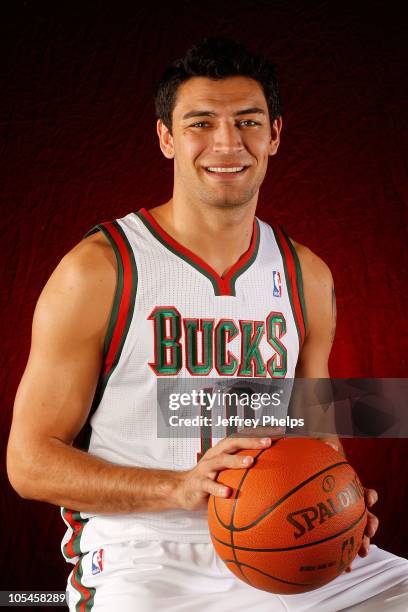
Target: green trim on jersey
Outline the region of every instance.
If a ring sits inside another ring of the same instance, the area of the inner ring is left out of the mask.
[[[101,230],[110,243],[115,253],[117,264],[117,284],[110,318],[104,342],[104,347],[102,364],[102,368],[87,422],[84,427],[80,435],[81,439],[80,449],[88,450],[91,436],[90,419],[96,410],[100,403],[111,375],[117,367],[130,326],[133,317],[138,281],[138,277],[137,268],[132,248],[126,235],[116,220],[111,223],[119,233],[124,242],[131,266],[132,285],[131,290],[129,307],[127,313],[125,326],[111,366],[108,371],[104,373],[104,367],[105,359],[109,351],[113,336],[118,320],[121,301],[123,293],[124,283],[124,272],[122,256],[118,246],[106,227],[102,224],[96,226],[84,236],[87,237]]]
[[[175,255],[180,258],[188,264],[192,266],[198,270],[202,274],[208,278],[211,282],[213,286],[215,295],[220,295],[219,287],[216,279],[212,276],[203,268],[196,262],[190,259],[166,241],[163,238],[157,231],[154,226],[150,223],[148,219],[143,216],[139,211],[134,213],[142,222],[145,226],[151,233],[163,246],[169,250]]]
[[[296,277],[298,290],[302,313],[305,329],[305,334],[306,336],[308,326],[307,315],[306,307],[304,297],[303,283],[303,279],[299,257],[289,237],[284,228],[280,226],[281,229],[286,238],[287,242],[292,254],[295,263],[296,271]]]
[[[94,598],[96,589],[92,587],[85,586],[82,581],[83,576],[82,557],[77,564],[78,570],[74,573],[76,568],[74,568],[72,577],[71,578],[71,585],[80,596],[79,600],[75,606],[76,612],[89,612],[93,609],[94,605]],[[80,588],[75,584],[74,579],[78,582]],[[84,591],[88,591],[88,594],[84,593]]]
[[[117,264],[117,284],[115,292],[114,300],[104,343],[104,358],[106,355],[111,342],[114,330],[117,322],[120,304],[123,292],[124,278],[123,265],[120,253],[115,241],[112,238],[110,234],[102,224],[96,227],[98,227],[109,241],[115,253]]]
[[[69,525],[73,532],[71,537],[69,541],[64,545],[63,549],[63,553],[67,558],[72,559],[73,557],[72,553],[75,555],[79,555],[83,554],[80,547],[80,543],[83,530],[89,519],[85,519],[81,517],[81,513],[78,511],[72,511],[64,507],[62,509],[62,514],[64,519]],[[72,512],[72,521],[82,524],[78,530],[71,524],[69,516],[67,516],[69,512]]]
[[[295,323],[297,331],[299,343],[299,348],[301,347],[302,343],[301,331],[300,330],[293,299],[292,285],[289,273],[287,267],[286,257],[279,237],[277,233],[273,227],[272,228],[280,252],[283,264],[288,294],[293,316]]]
[[[212,284],[216,296],[224,295],[220,289],[219,282],[225,279],[215,277],[207,270],[200,265],[197,256],[193,259],[194,253],[191,258],[180,250],[185,247],[176,248],[163,237],[141,211],[136,211],[134,214],[138,217],[153,236],[168,250],[194,268],[208,279]],[[261,231],[258,219],[255,216],[254,220],[256,225],[256,239],[253,252],[251,256],[231,277],[228,281],[231,296],[236,297],[235,286],[237,280],[254,262],[258,254],[260,239],[260,235]]]
[[[256,240],[253,253],[249,260],[231,277],[230,281],[231,291],[233,295],[236,295],[235,289],[235,285],[237,280],[254,262],[258,254],[260,241],[261,230],[259,222],[255,216],[255,222],[257,227]]]

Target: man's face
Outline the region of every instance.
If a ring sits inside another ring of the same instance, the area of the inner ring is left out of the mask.
[[[267,169],[268,157],[277,151],[281,126],[281,118],[276,119],[271,129],[267,104],[261,85],[253,79],[239,76],[216,81],[205,77],[193,77],[178,88],[172,122],[172,136],[162,122],[158,120],[158,130],[161,148],[166,157],[174,159],[175,193],[182,194],[189,199],[198,199],[204,203],[218,207],[237,207],[255,201]]]

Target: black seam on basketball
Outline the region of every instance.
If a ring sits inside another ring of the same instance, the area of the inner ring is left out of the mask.
[[[230,528],[235,531],[234,521],[234,517],[237,505],[238,497],[242,487],[244,481],[249,473],[250,469],[252,469],[258,459],[267,449],[260,450],[258,454],[254,457],[253,463],[251,467],[247,469],[238,486],[234,499],[233,506],[231,514],[231,521]],[[272,443],[270,448],[275,445],[277,441]]]
[[[237,564],[242,575],[245,577],[243,570],[241,568],[241,564],[238,559],[236,553],[234,542],[234,531],[235,533],[234,524],[234,516],[236,509],[238,497],[239,494],[244,481],[246,478],[251,468],[247,468],[239,484],[234,498],[232,511],[231,514],[230,532],[231,536],[232,551]],[[255,465],[256,461],[262,453],[268,449],[263,449],[254,457],[254,461],[252,465]],[[276,442],[270,445],[273,446]],[[249,579],[246,580],[250,583]]]
[[[364,517],[366,513],[366,508],[364,511],[356,521],[341,531],[340,531],[333,535],[327,537],[320,540],[314,541],[310,543],[283,548],[270,548],[266,549],[262,548],[252,548],[235,545],[235,549],[239,550],[257,552],[281,552],[290,551],[298,549],[305,548],[319,544],[336,538],[346,533],[355,527]],[[230,547],[228,543],[223,541],[216,537],[217,536],[211,535],[216,541],[225,546]]]
[[[235,531],[244,531],[251,528],[256,525],[266,517],[272,512],[288,498],[294,493],[307,484],[325,472],[333,469],[341,465],[348,464],[347,460],[330,465],[322,470],[321,470],[302,482],[287,493],[270,507],[265,510],[263,514],[258,517],[251,523],[242,527],[236,527],[232,525],[231,528]]]
[[[230,524],[226,524],[220,517],[217,510],[216,499],[218,499],[214,497],[214,509],[217,519],[222,526],[227,529],[233,529],[234,527],[232,519]],[[238,486],[236,494],[234,498],[234,506],[233,510],[234,511],[238,494],[241,488],[242,484],[246,477],[249,471],[253,466],[250,468],[246,468],[245,473],[242,478]],[[263,453],[269,449],[262,449],[254,458],[254,465],[259,456]],[[233,513],[232,511],[231,515],[233,518]]]
[[[233,519],[238,497],[239,491],[242,484],[246,478],[249,470],[247,468],[242,477],[234,496],[233,504],[231,513],[230,518],[230,525],[229,529],[231,544],[232,551],[235,561],[242,576],[246,579],[246,577],[242,569],[236,554],[234,543],[234,538]]]
[[[250,468],[247,468],[239,484],[234,497],[233,506],[231,514],[231,518],[230,525],[226,524],[221,520],[217,510],[216,501],[216,497],[213,498],[215,515],[216,515],[218,521],[225,529],[229,530],[231,540],[231,544],[230,546],[235,559],[235,562],[239,569],[244,579],[250,584],[240,566],[241,565],[236,555],[234,543],[234,531],[233,519],[239,493],[243,483],[248,474]],[[254,465],[256,461],[261,454],[267,450],[266,448],[260,450],[258,454],[254,458]],[[271,446],[272,446],[278,441],[274,441]]]
[[[279,582],[280,582],[291,585],[298,586],[312,586],[312,584],[310,583],[299,583],[290,581],[283,579],[277,577],[267,573],[255,567],[248,564],[243,563],[239,563],[244,567],[246,567],[262,574]],[[232,560],[228,559],[223,562],[228,563],[235,563],[234,560]],[[249,583],[249,579],[247,579],[248,581]]]

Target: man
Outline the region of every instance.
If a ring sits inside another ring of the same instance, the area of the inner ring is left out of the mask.
[[[34,317],[31,355],[17,394],[8,451],[8,469],[11,482],[21,496],[60,505],[68,528],[62,552],[75,565],[68,582],[71,610],[218,610],[341,610],[372,597],[370,604],[384,609],[387,596],[404,593],[408,562],[368,545],[379,523],[370,511],[364,538],[352,571],[310,594],[283,597],[256,590],[233,577],[216,556],[209,539],[206,517],[207,495],[228,496],[231,491],[215,480],[220,469],[250,467],[252,458],[234,454],[240,449],[263,449],[274,443],[271,437],[227,437],[209,448],[201,443],[209,438],[175,440],[157,436],[157,383],[166,379],[204,377],[328,377],[328,360],[335,327],[332,275],[324,262],[305,247],[289,239],[281,228],[271,228],[254,217],[269,158],[278,151],[282,126],[277,82],[271,65],[233,42],[210,38],[166,70],[156,94],[157,128],[161,150],[174,164],[174,189],[172,199],[148,212],[143,209],[111,223],[101,224],[60,261],[39,299]],[[377,493],[366,489],[367,506],[375,504]],[[81,432],[83,449],[72,446]],[[342,449],[338,438],[327,438],[327,442]]]

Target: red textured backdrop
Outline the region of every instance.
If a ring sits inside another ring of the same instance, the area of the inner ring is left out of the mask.
[[[14,2],[2,24],[7,61],[1,104],[2,244],[3,277],[1,292],[4,332],[0,357],[2,406],[0,428],[1,453],[1,589],[63,589],[68,569],[58,550],[64,528],[57,509],[45,504],[22,501],[9,487],[4,468],[4,450],[8,434],[13,398],[28,355],[32,314],[38,294],[58,261],[95,223],[165,201],[171,193],[172,165],[162,157],[156,142],[152,90],[163,66],[205,35],[223,34],[235,37],[274,58],[279,68],[284,105],[284,126],[280,153],[273,159],[260,198],[259,217],[283,223],[292,237],[314,249],[332,268],[338,301],[338,329],[331,359],[331,374],[340,377],[404,377],[407,370],[407,346],[403,335],[407,310],[406,289],[406,185],[403,139],[408,101],[403,89],[408,67],[404,55],[403,17],[397,2],[254,2],[172,2],[166,7],[150,6],[123,10],[113,1],[105,7],[87,1],[85,10],[70,4],[69,12],[29,0]],[[375,542],[400,555],[407,555],[406,530],[407,441],[363,439],[344,442],[347,452],[365,485],[377,487],[381,497],[376,509],[382,523]]]

